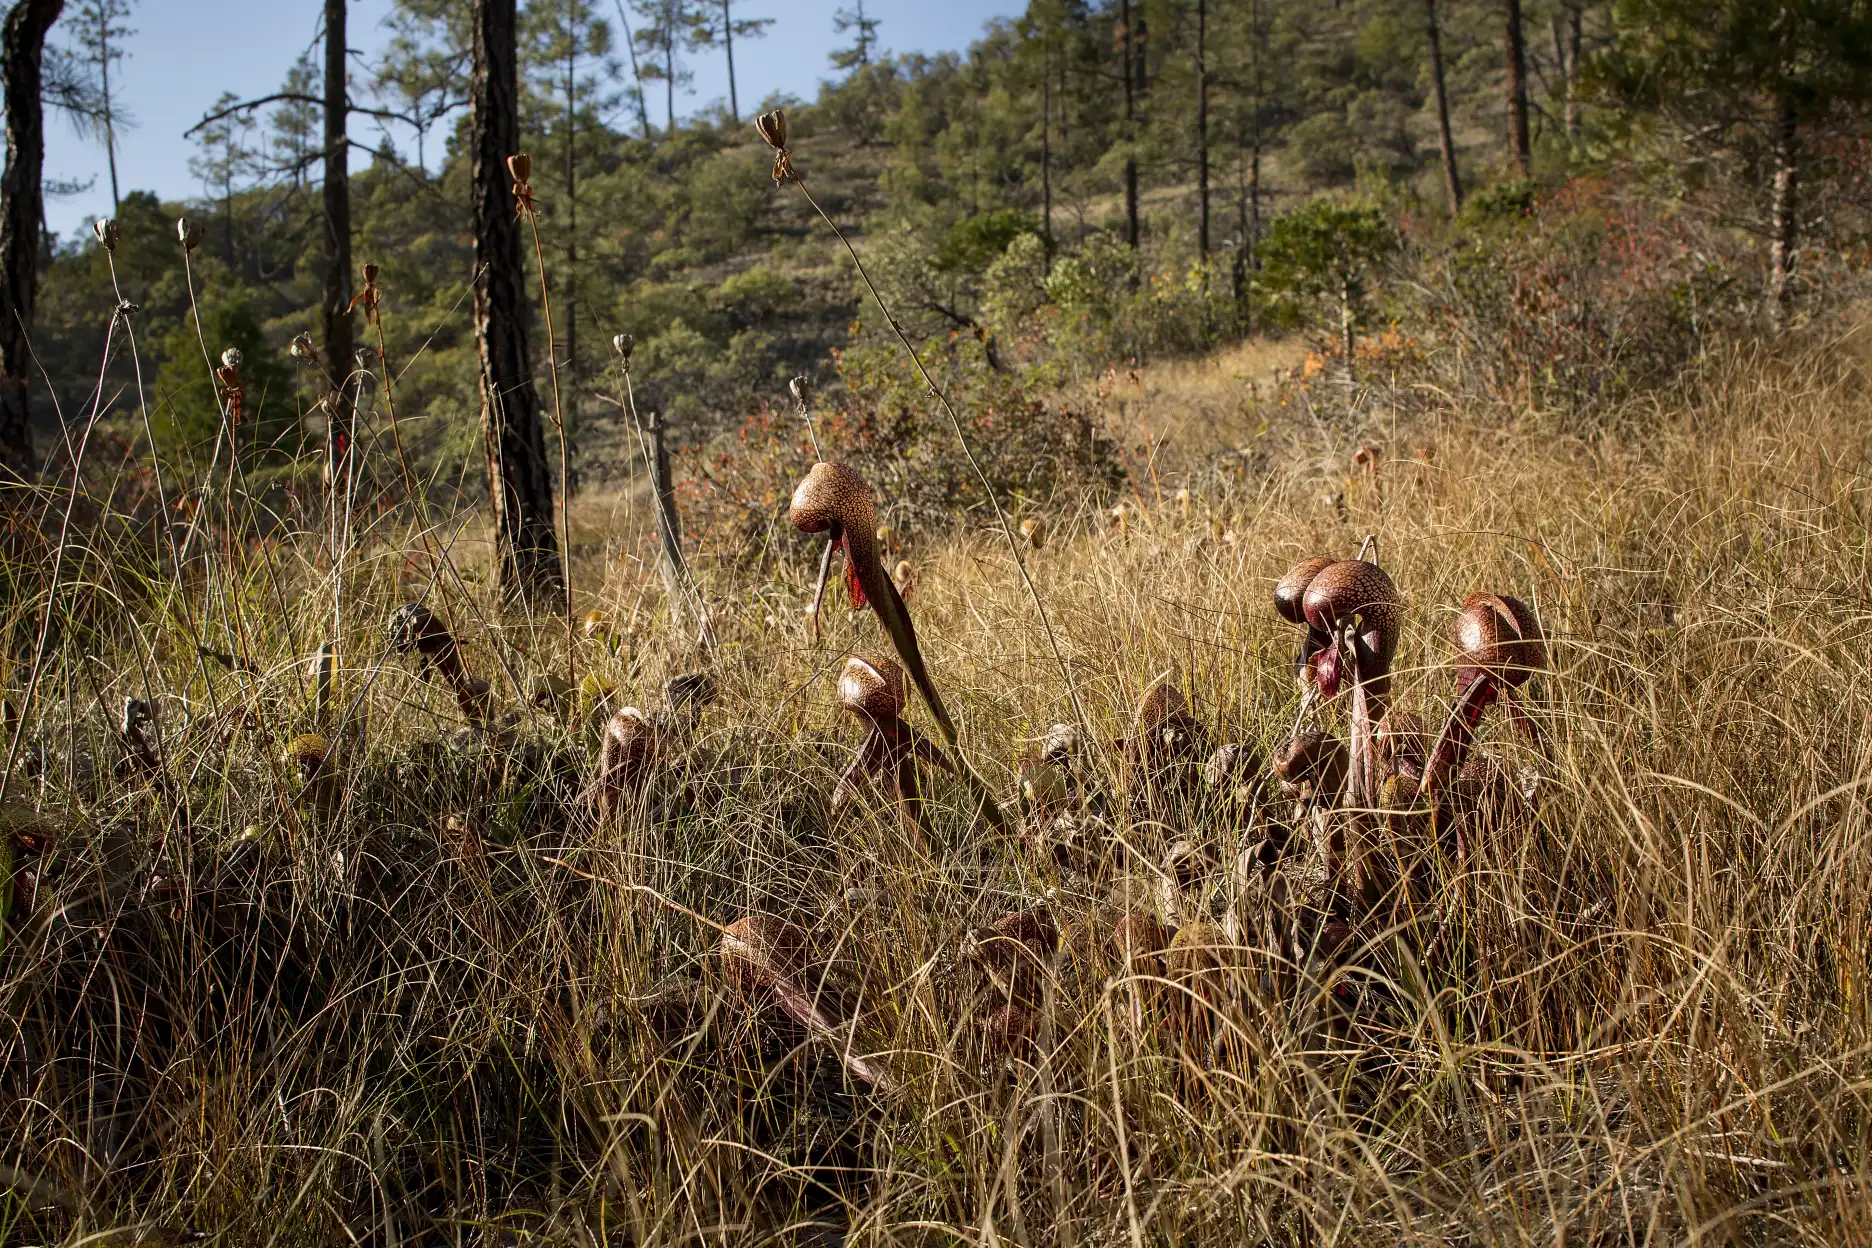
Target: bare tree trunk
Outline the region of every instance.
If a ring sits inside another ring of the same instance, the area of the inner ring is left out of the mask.
[[[1209,89],[1206,62],[1206,28],[1207,0],[1197,0],[1197,23],[1195,64],[1197,93],[1196,127],[1199,206],[1199,253],[1206,258],[1210,250],[1210,173],[1208,123]]]
[[[63,0],[18,0],[6,17],[0,36],[0,74],[4,80],[6,163],[0,178],[0,471],[22,479],[36,471],[27,382],[31,366],[29,337],[36,296],[37,265],[43,241],[42,173],[44,150],[41,68],[45,36],[63,9]]]
[[[630,60],[635,103],[643,136],[647,142],[652,135],[647,116],[647,107],[643,90],[641,73],[637,56],[634,38],[622,0],[614,0]]]
[[[1775,134],[1775,169],[1772,210],[1769,288],[1771,326],[1778,335],[1786,329],[1791,296],[1790,281],[1798,238],[1797,170],[1798,158],[1797,114],[1791,97],[1785,95],[1778,101]]]
[[[530,368],[526,329],[525,269],[522,242],[506,161],[518,145],[518,79],[515,0],[473,0],[473,68],[470,88],[472,219],[475,249],[474,327],[480,373],[484,437],[495,520],[495,541],[501,591],[509,600],[553,604],[563,580],[553,521],[553,495],[540,418],[540,404]]]
[[[1050,34],[1042,44],[1042,68],[1041,72],[1042,102],[1041,163],[1043,203],[1043,237],[1049,254],[1055,245],[1052,224],[1051,167],[1050,133],[1051,125],[1051,82],[1048,63],[1051,44]]]
[[[353,460],[348,453],[353,421],[346,381],[353,369],[354,329],[348,309],[351,296],[351,230],[348,176],[347,21],[346,0],[325,0],[324,143],[322,203],[328,253],[322,278],[321,307],[325,362],[337,390],[328,400],[327,464],[331,499],[338,500],[347,496],[346,475]]]
[[[1512,157],[1523,179],[1531,175],[1531,143],[1530,138],[1526,59],[1521,0],[1504,0],[1504,34],[1507,74],[1509,139]]]
[[[666,108],[666,135],[673,136],[675,128],[673,106],[674,76],[673,62],[675,34],[673,28],[665,34],[664,52],[665,56]]]
[[[666,440],[667,426],[660,413],[653,414],[647,430],[651,437],[652,453],[650,465],[653,495],[655,499],[662,556],[661,567],[673,620],[682,619],[686,597],[687,570],[682,548],[682,534]]]
[[[1139,245],[1140,237],[1138,209],[1138,183],[1136,162],[1129,145],[1134,141],[1134,102],[1132,0],[1121,0],[1121,8],[1124,99],[1124,137],[1127,147],[1124,175],[1126,218],[1126,241],[1134,249]]]
[[[1568,93],[1564,105],[1564,125],[1569,140],[1577,145],[1582,136],[1581,114],[1578,96],[1579,77],[1581,64],[1583,3],[1572,3],[1567,6],[1567,77]]]
[[[1451,125],[1436,0],[1425,0],[1426,30],[1434,95],[1437,111],[1440,149],[1447,201],[1452,216],[1459,212],[1462,204],[1462,192]]]
[[[732,21],[730,13],[730,0],[721,0],[724,24],[723,31],[730,91],[731,114],[738,124],[741,115],[738,106],[732,45]]]
[[[567,192],[567,260],[564,277],[566,330],[566,366],[575,393],[579,379],[576,296],[578,260],[576,145],[577,127],[576,98],[577,85],[576,72],[577,27],[568,22],[565,88],[567,95],[565,169]]]
[[[1355,334],[1353,308],[1353,299],[1350,281],[1342,278],[1341,285],[1341,324],[1342,346],[1348,378],[1352,374],[1355,343]]]

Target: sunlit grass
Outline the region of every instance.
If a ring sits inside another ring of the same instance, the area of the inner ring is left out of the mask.
[[[1060,670],[999,531],[965,532],[897,552],[917,568],[909,609],[971,761],[1002,791],[1046,727],[1082,709],[1125,859],[1092,879],[970,826],[965,791],[941,781],[920,839],[880,799],[862,816],[832,819],[827,797],[862,733],[832,691],[846,654],[887,654],[872,618],[833,607],[817,640],[803,611],[817,550],[782,526],[772,570],[696,560],[721,638],[720,694],[627,817],[600,825],[584,801],[605,713],[627,702],[657,714],[667,678],[703,663],[691,637],[669,629],[642,497],[585,498],[571,507],[581,605],[604,618],[573,656],[591,688],[555,706],[543,675],[565,670],[564,623],[501,612],[481,521],[436,522],[437,567],[394,509],[365,520],[338,580],[314,521],[245,549],[203,529],[182,610],[156,570],[148,529],[91,515],[60,582],[48,655],[8,795],[63,827],[4,954],[8,1236],[61,1242],[132,1225],[161,1243],[198,1229],[237,1243],[513,1237],[567,1242],[1228,1243],[1854,1241],[1865,1237],[1872,662],[1863,343],[1855,337],[1776,359],[1741,352],[1595,438],[1459,411],[1326,427],[1283,416],[1266,476],[1203,453],[1255,435],[1240,379],[1293,363],[1280,346],[1144,371],[1115,420],[1205,443],[1161,460],[1162,481],[1136,484],[1123,533],[1095,506],[1048,514],[1051,541],[1026,556],[1067,670]],[[1484,836],[1411,925],[1360,927],[1345,971],[1362,1003],[1348,1024],[1318,1026],[1311,994],[1268,993],[1272,955],[1249,947],[1124,974],[1106,940],[1120,896],[1216,919],[1237,898],[1230,865],[1266,816],[1227,802],[1128,802],[1113,743],[1150,680],[1170,671],[1215,737],[1270,748],[1293,724],[1292,634],[1271,609],[1272,582],[1304,554],[1353,555],[1369,533],[1408,602],[1397,697],[1437,717],[1453,696],[1449,620],[1465,593],[1486,588],[1532,601],[1552,638],[1553,670],[1531,686],[1538,747],[1487,721],[1484,748],[1538,772],[1538,814]],[[833,1011],[904,1087],[886,1096],[849,1086],[835,1053],[725,991],[707,925],[544,860],[655,890],[712,922],[770,910],[811,929]],[[995,998],[958,952],[969,929],[1044,897],[1064,933],[1033,1051],[986,1058],[979,1020]],[[467,733],[451,695],[389,652],[382,622],[397,603],[422,598],[451,624],[507,722]],[[9,688],[19,706],[46,601],[45,537],[20,533],[8,572]],[[125,696],[157,703],[158,769],[131,766],[113,724]],[[1216,864],[1184,897],[1163,898],[1154,868],[1177,839],[1208,846]],[[291,737],[315,729],[335,743],[327,774],[307,784],[283,754]],[[322,641],[339,643],[332,711],[318,719],[306,667]],[[1349,463],[1360,440],[1379,446],[1382,503]]]

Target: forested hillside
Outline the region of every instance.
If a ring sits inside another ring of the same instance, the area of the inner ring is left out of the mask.
[[[888,25],[847,13],[848,47],[812,102],[786,101],[796,164],[821,208],[854,240],[904,330],[957,366],[1016,371],[1037,393],[1143,359],[1198,355],[1250,335],[1314,329],[1343,348],[1347,317],[1416,334],[1470,332],[1500,351],[1497,318],[1518,298],[1504,282],[1552,286],[1542,266],[1570,265],[1610,284],[1558,318],[1556,350],[1683,353],[1658,317],[1754,328],[1802,305],[1852,263],[1864,188],[1857,104],[1865,79],[1851,35],[1816,17],[1786,69],[1737,63],[1773,7],[1735,1],[1704,24],[1700,4],[1545,1],[1035,0],[1022,17],[986,29],[965,55],[890,56]],[[723,54],[712,8],[662,2],[613,11],[590,0],[533,0],[524,7],[522,120],[572,422],[576,480],[591,484],[624,471],[611,338],[634,334],[640,398],[693,445],[729,432],[803,372],[838,390],[829,352],[884,340],[849,259],[797,190],[767,178],[768,153],[744,118],[675,114],[684,60]],[[325,255],[316,100],[304,96],[220,115],[197,130],[204,198],[181,205],[130,192],[119,211],[118,282],[142,308],[155,437],[184,461],[212,455],[219,423],[201,356],[235,345],[246,354],[257,424],[246,453],[275,468],[319,436],[320,389],[284,350],[295,333],[317,331]],[[380,140],[350,179],[353,258],[380,266],[386,340],[414,453],[438,488],[486,491],[465,296],[471,271],[465,147],[466,24],[452,4],[400,0],[391,50],[353,87],[352,145]],[[103,251],[90,240],[59,244],[45,273],[35,341],[53,390],[40,401],[41,425],[84,408],[113,298]],[[1326,298],[1339,222],[1299,249],[1270,236],[1319,196],[1378,214],[1352,299]],[[192,273],[203,338],[198,342],[172,222],[184,213],[203,227]],[[734,17],[744,60],[762,55],[761,31]],[[1779,142],[1780,97],[1796,114],[1796,143]],[[281,90],[311,90],[318,68],[308,60]],[[1700,61],[1669,41],[1702,25]],[[1546,374],[1557,361],[1523,357],[1499,368]],[[133,381],[122,355],[107,368],[106,389]],[[1526,228],[1538,201],[1552,224]],[[1674,305],[1633,310],[1635,295]]]

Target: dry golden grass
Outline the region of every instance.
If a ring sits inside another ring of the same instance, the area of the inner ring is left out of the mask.
[[[199,1229],[231,1242],[1470,1243],[1863,1242],[1867,1239],[1872,727],[1865,342],[1852,336],[1781,359],[1742,353],[1596,440],[1446,413],[1381,442],[1382,500],[1350,475],[1351,427],[1255,476],[1224,466],[1163,481],[1118,531],[1102,513],[1049,515],[1055,539],[1027,558],[1068,670],[1061,671],[999,537],[981,533],[902,553],[918,570],[909,608],[972,759],[1005,792],[1031,739],[1082,710],[1095,740],[1118,738],[1147,683],[1172,671],[1215,737],[1270,748],[1292,725],[1291,632],[1270,609],[1273,580],[1304,554],[1352,555],[1369,533],[1409,604],[1397,694],[1436,714],[1452,697],[1450,614],[1471,590],[1510,592],[1535,603],[1553,641],[1554,670],[1532,685],[1538,749],[1488,723],[1485,748],[1538,771],[1538,814],[1484,837],[1413,923],[1358,928],[1341,976],[1359,1000],[1350,1018],[1322,1025],[1313,994],[1264,992],[1267,951],[1223,950],[1218,971],[1125,976],[1098,937],[1114,888],[972,828],[961,792],[940,785],[920,839],[889,814],[831,819],[826,796],[861,732],[831,688],[845,655],[883,653],[874,623],[835,604],[817,641],[804,618],[808,550],[763,581],[701,568],[723,641],[722,694],[627,818],[598,826],[573,799],[595,756],[591,724],[523,714],[510,741],[424,747],[457,726],[452,700],[377,649],[374,632],[399,592],[394,558],[361,559],[346,592],[352,656],[338,683],[366,726],[342,729],[332,781],[304,787],[274,760],[309,715],[297,682],[311,621],[330,616],[330,585],[308,545],[275,569],[304,610],[267,615],[268,577],[202,590],[207,609],[245,601],[241,639],[263,674],[214,676],[216,702],[255,710],[227,733],[203,728],[210,691],[160,618],[143,650],[167,699],[165,775],[109,779],[81,763],[114,748],[76,696],[37,711],[38,801],[80,813],[5,961],[9,1237],[75,1242],[117,1226],[156,1243]],[[706,923],[555,867],[548,857],[657,891],[716,924],[752,909],[786,914],[812,930],[829,1000],[902,1087],[886,1096],[849,1087],[833,1054],[726,992]],[[663,678],[696,662],[621,540],[580,565],[581,606],[602,609],[622,640],[582,643],[578,661],[654,712]],[[1035,1011],[1038,1044],[1015,1061],[985,1056],[978,1018],[992,1001],[959,954],[969,929],[1045,896],[1064,934]],[[555,622],[501,624],[463,543],[467,595],[446,581],[436,594],[500,699],[564,658]],[[1113,821],[1144,881],[1175,839],[1195,839],[1225,864],[1259,831],[1246,807],[1163,800]],[[1162,433],[1269,364],[1253,356],[1146,375],[1137,420]],[[51,687],[121,693],[137,651],[122,639],[62,664]],[[1172,901],[1186,927],[1237,899],[1223,867]],[[595,504],[573,521],[597,543],[614,525]],[[1116,757],[1101,748],[1093,771],[1122,800]]]

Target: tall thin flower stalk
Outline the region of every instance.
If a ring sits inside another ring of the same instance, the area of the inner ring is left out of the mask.
[[[576,653],[574,623],[575,616],[571,537],[569,515],[569,456],[556,354],[556,344],[547,273],[537,220],[538,206],[530,184],[530,155],[519,152],[507,159],[516,201],[516,212],[528,221],[534,243],[547,339],[547,356],[554,397],[553,419],[559,443],[559,498],[564,559],[564,614],[567,643],[568,682],[576,687]]]

